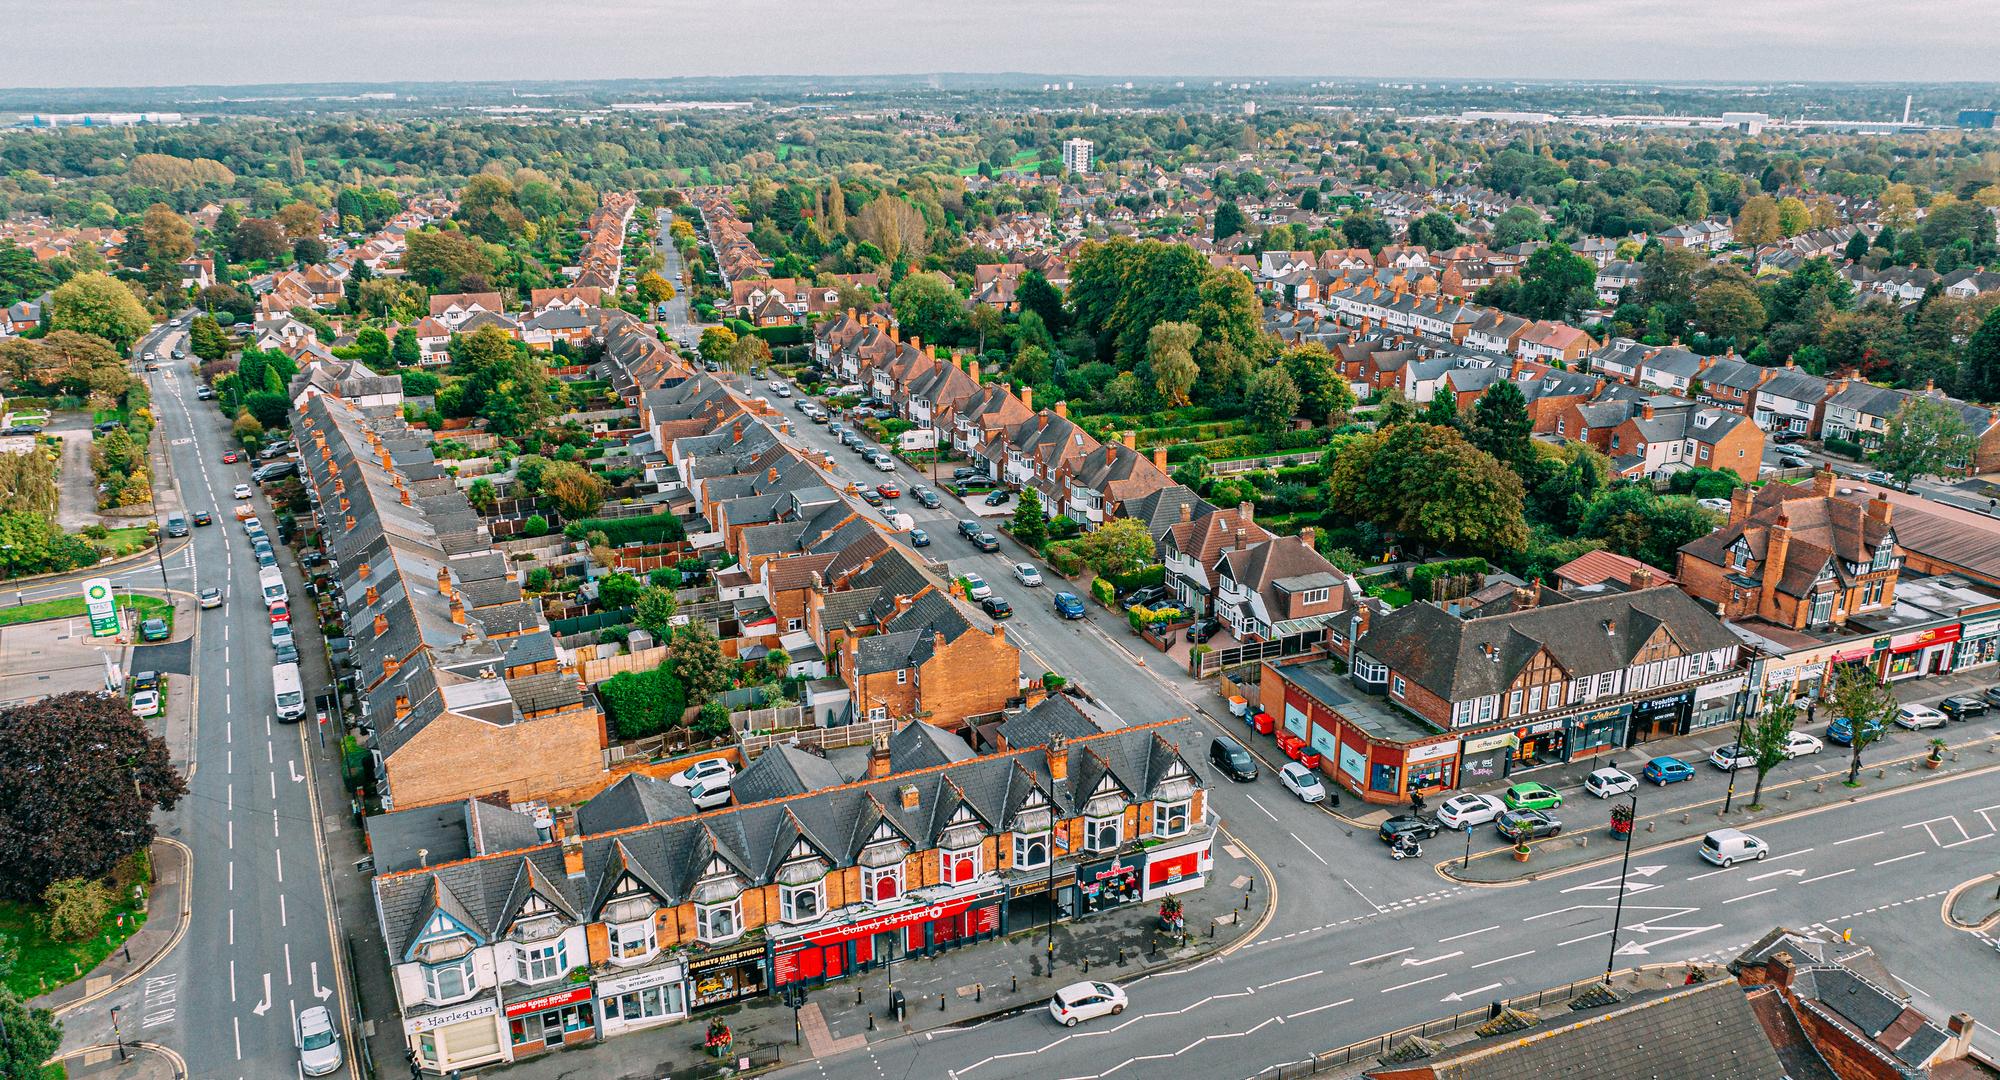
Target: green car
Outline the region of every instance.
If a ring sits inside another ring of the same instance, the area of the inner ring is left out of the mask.
[[[1563,803],[1562,795],[1550,788],[1537,782],[1524,782],[1511,785],[1503,795],[1503,802],[1510,810],[1545,810],[1559,808]]]
[[[142,622],[140,632],[142,640],[149,642],[165,641],[169,635],[169,627],[167,622],[160,618],[149,618]]]

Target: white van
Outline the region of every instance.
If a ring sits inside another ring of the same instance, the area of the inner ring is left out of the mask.
[[[273,667],[273,688],[276,714],[280,721],[290,723],[303,717],[305,710],[300,672],[295,663],[279,663]]]
[[[281,570],[275,566],[268,566],[260,569],[260,585],[264,601],[268,608],[288,600],[287,590]]]
[[[1704,837],[1700,851],[1703,858],[1714,864],[1727,868],[1740,861],[1760,861],[1769,854],[1768,845],[1762,840],[1736,829],[1718,829],[1710,832]]]

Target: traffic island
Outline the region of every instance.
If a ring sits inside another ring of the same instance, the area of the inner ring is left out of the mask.
[[[177,841],[160,837],[149,847],[150,886],[144,896],[139,925],[97,964],[68,982],[30,1000],[30,1006],[49,1009],[62,1016],[103,997],[140,977],[175,946],[184,934],[190,916],[189,850]],[[113,1035],[109,1022],[100,1017],[87,1022],[88,1032],[71,1031],[70,1036],[109,1040]]]
[[[2000,924],[2000,872],[1975,878],[1956,887],[1944,902],[1946,920],[1957,929],[1979,932],[1989,931]]]
[[[49,1074],[75,1080],[180,1080],[187,1075],[184,1061],[171,1049],[153,1043],[126,1041],[121,1046],[115,1043],[89,1046],[69,1053],[50,1063],[50,1068],[62,1070]]]

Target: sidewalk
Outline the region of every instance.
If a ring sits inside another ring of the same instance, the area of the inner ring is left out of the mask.
[[[1962,885],[1947,899],[1947,921],[1959,929],[1983,932],[1992,928],[2000,919],[2000,873],[1994,873],[1970,880]]]
[[[103,996],[146,970],[177,943],[186,926],[188,861],[186,848],[175,842],[157,838],[150,848],[154,878],[148,901],[146,922],[113,954],[83,977],[29,1002],[32,1007],[51,1009],[62,1015]],[[102,1035],[106,1042],[112,1037],[107,1022]],[[66,1033],[73,1042],[78,1033],[73,1031]]]
[[[177,1063],[178,1059],[163,1048],[128,1041],[125,1046],[126,1060],[121,1060],[117,1049],[109,1044],[79,1050],[59,1059],[70,1080],[182,1080],[186,1073]]]
[[[716,1066],[701,1045],[709,1018],[720,1017],[731,1027],[735,1057],[773,1046],[786,1063],[850,1052],[872,1043],[941,1028],[964,1025],[1043,1005],[1057,988],[1088,977],[1129,984],[1142,977],[1192,963],[1246,939],[1268,909],[1271,898],[1264,876],[1247,857],[1232,853],[1227,837],[1217,836],[1214,873],[1206,888],[1181,894],[1188,939],[1185,946],[1159,932],[1158,902],[1138,902],[1077,921],[1054,924],[1054,969],[1047,966],[1050,933],[1044,925],[1016,931],[1009,937],[970,945],[930,958],[899,959],[891,968],[848,977],[811,990],[794,1026],[793,1012],[775,994],[697,1016],[656,1030],[621,1036],[593,1046],[561,1051],[494,1071],[513,1080],[547,1080],[584,1075],[634,1080]],[[899,1023],[890,1006],[892,988],[905,995],[905,1014]]]

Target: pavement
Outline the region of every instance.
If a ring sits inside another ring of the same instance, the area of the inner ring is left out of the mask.
[[[183,1080],[187,1075],[184,1060],[171,1050],[156,1044],[127,1040],[121,1045],[114,1043],[91,1046],[70,1051],[58,1060],[63,1066],[69,1080]]]

